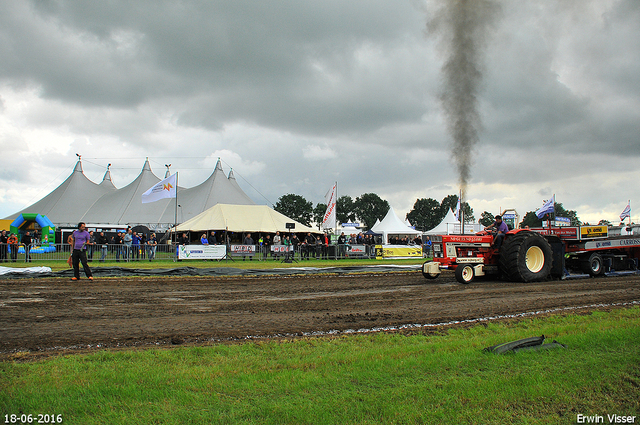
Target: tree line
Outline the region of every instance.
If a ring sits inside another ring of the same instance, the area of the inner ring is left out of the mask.
[[[387,213],[390,207],[389,203],[374,193],[366,193],[354,199],[347,195],[337,198],[336,213],[338,223],[358,222],[369,230],[378,219],[382,220]],[[421,198],[416,200],[410,212],[405,216],[416,229],[422,231],[427,231],[437,226],[447,214],[448,209],[455,211],[458,201],[458,195],[454,194],[445,197],[439,202],[432,198]],[[288,217],[310,227],[314,222],[319,230],[327,205],[323,203],[318,203],[314,206],[312,202],[297,194],[288,194],[280,197],[273,208]],[[555,213],[557,217],[566,217],[570,219],[572,225],[581,225],[580,221],[576,211],[565,209],[562,203],[555,202]],[[535,211],[529,211],[523,217],[519,226],[542,227],[542,220],[537,218]],[[467,202],[462,202],[461,207],[466,223],[476,222],[473,209]],[[477,222],[484,226],[488,226],[492,224],[495,218],[492,213],[484,211]]]

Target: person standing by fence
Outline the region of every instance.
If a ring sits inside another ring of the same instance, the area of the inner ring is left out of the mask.
[[[156,235],[155,233],[151,233],[150,237],[147,243],[148,249],[148,257],[149,261],[151,261],[155,258],[157,246],[157,240]]]
[[[12,263],[17,261],[18,247],[18,240],[17,236],[13,233],[11,233],[7,241],[9,248],[10,246],[11,254],[11,259]]]
[[[123,259],[128,262],[129,257],[132,253],[132,240],[133,242],[132,229],[128,228],[123,238],[123,243],[124,247],[123,252]]]
[[[72,263],[74,274],[73,281],[77,281],[80,277],[79,272],[79,263],[82,262],[84,273],[89,280],[93,280],[92,273],[88,265],[86,253],[86,247],[90,241],[91,235],[86,230],[85,223],[80,222],[77,229],[71,235],[73,251],[72,252]]]
[[[8,261],[8,237],[6,233],[6,230],[2,230],[2,232],[0,235],[0,262],[4,262]]]
[[[101,254],[100,262],[104,262],[107,255],[108,246],[107,243],[108,241],[103,231],[101,231],[96,238],[96,243],[100,246]]]
[[[31,262],[30,250],[31,248],[32,242],[32,238],[29,231],[28,231],[21,237],[21,242],[24,246],[25,252],[25,262]]]

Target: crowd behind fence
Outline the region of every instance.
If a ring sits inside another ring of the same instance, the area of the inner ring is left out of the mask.
[[[323,244],[309,245],[303,244],[296,246],[274,245],[262,245],[256,244],[250,249],[243,252],[236,252],[231,249],[232,245],[226,247],[225,260],[250,260],[264,261],[268,260],[281,261],[301,261],[315,259],[324,259],[361,258],[365,259],[376,258],[376,245],[339,244],[321,245]],[[178,246],[170,244],[147,245],[98,244],[87,247],[86,251],[88,261],[97,262],[122,262],[168,260],[178,261]],[[12,262],[67,261],[72,252],[70,244],[34,245],[26,247],[22,244],[14,245],[0,244],[0,263]],[[423,256],[430,256],[427,246],[423,246]]]

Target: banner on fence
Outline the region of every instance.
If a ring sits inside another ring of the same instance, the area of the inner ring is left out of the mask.
[[[231,245],[230,247],[230,251],[231,255],[238,256],[251,256],[255,255],[256,249],[255,245]]]
[[[281,245],[271,245],[270,248],[272,253],[286,253],[287,251],[291,251],[293,250],[293,246]]]
[[[366,246],[364,245],[346,245],[345,247],[347,255],[351,256],[362,255],[366,255]]]
[[[178,259],[214,259],[218,260],[224,258],[226,254],[226,246],[222,245],[181,245],[179,248]]]
[[[423,255],[421,246],[385,245],[376,245],[376,258],[422,258]]]

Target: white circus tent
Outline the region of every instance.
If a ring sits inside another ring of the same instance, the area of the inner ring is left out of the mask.
[[[39,201],[5,219],[14,219],[23,213],[34,213],[45,215],[58,227],[75,227],[80,220],[92,226],[105,228],[132,225],[143,225],[156,230],[166,230],[174,225],[176,220],[176,199],[163,199],[157,202],[142,204],[141,199],[142,194],[161,180],[152,171],[147,158],[140,173],[133,182],[120,189],[115,188],[112,182],[110,173],[108,169],[101,183],[97,185],[84,175],[80,158],[71,175],[58,187]],[[232,171],[226,177],[219,159],[215,168],[210,176],[202,183],[193,188],[178,188],[178,220],[183,221],[188,220],[219,203],[242,205],[256,205],[238,185]]]

